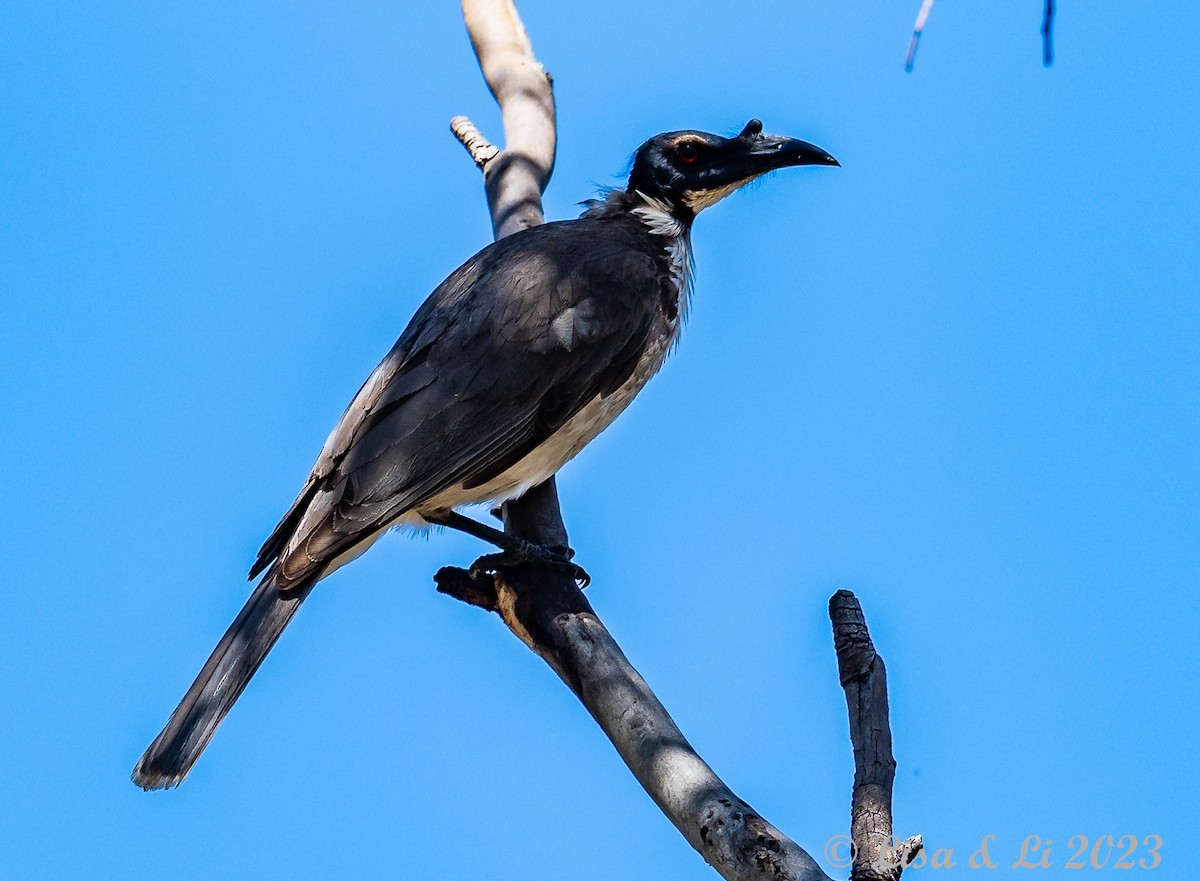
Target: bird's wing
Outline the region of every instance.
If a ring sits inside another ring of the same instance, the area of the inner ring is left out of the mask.
[[[419,503],[457,484],[480,485],[532,451],[589,401],[619,388],[632,373],[659,320],[661,275],[655,257],[635,237],[618,235],[609,224],[582,220],[533,228],[491,245],[450,276],[422,306],[390,353],[371,375],[336,426],[296,502],[262,548],[253,573],[279,558],[285,586],[319,574],[326,564]]]

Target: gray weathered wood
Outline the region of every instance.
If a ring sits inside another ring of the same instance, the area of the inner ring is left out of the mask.
[[[846,695],[855,768],[851,807],[852,881],[897,881],[902,871],[922,849],[921,836],[916,836],[897,846],[894,842],[892,820],[892,793],[896,764],[893,756],[884,661],[874,649],[861,606],[852,591],[840,590],[831,597],[829,607],[840,679]]]

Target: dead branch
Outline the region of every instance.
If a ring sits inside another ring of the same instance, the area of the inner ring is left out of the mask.
[[[886,672],[883,660],[876,652],[868,631],[861,605],[851,591],[840,590],[831,597],[829,607],[841,683],[846,694],[855,767],[851,809],[852,881],[894,881],[923,848],[920,835],[894,846],[892,823],[892,793],[896,764],[893,757],[887,699]]]

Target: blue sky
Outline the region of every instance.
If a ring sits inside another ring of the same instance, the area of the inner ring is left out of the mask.
[[[1059,4],[1055,68],[1040,66],[1040,2],[936,5],[912,75],[901,64],[917,4],[523,2],[519,7],[557,88],[561,148],[546,213],[560,219],[619,174],[642,139],[676,127],[735,132],[750,118],[828,148],[845,167],[784,172],[711,210],[696,223],[697,286],[690,325],[676,357],[617,424],[560,475],[564,511],[598,611],[701,753],[739,794],[814,854],[847,829],[851,760],[824,603],[837,587],[857,591],[891,675],[897,831],[952,850],[956,869],[922,869],[915,877],[1062,877],[1072,835],[1163,839],[1157,878],[1189,878],[1198,701],[1193,677],[1200,577],[1200,306],[1198,300],[1200,17],[1192,4]],[[251,556],[290,501],[340,411],[429,290],[490,237],[478,175],[446,127],[461,112],[499,138],[498,115],[481,81],[454,3],[18,3],[8,3],[0,46],[0,438],[6,467],[0,634],[0,876],[16,878],[713,878],[642,792],[572,695],[492,617],[435,594],[431,574],[485,550],[466,536],[390,537],[317,590],[180,790],[142,794],[127,775],[243,601]],[[1012,871],[1026,835],[1050,839],[1054,870]],[[965,860],[988,834],[1002,869],[969,873]]]

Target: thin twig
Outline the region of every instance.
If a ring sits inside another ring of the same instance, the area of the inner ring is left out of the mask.
[[[905,69],[908,73],[912,71],[918,44],[933,4],[934,0],[923,0],[922,4],[917,15],[905,60]]]
[[[475,163],[480,169],[485,169],[488,162],[501,152],[485,136],[481,134],[474,124],[468,117],[460,115],[451,119],[450,126],[452,132],[468,152]]]
[[[1043,66],[1050,67],[1053,63],[1053,22],[1055,14],[1055,0],[1045,0],[1044,14],[1041,29],[1043,49]]]

